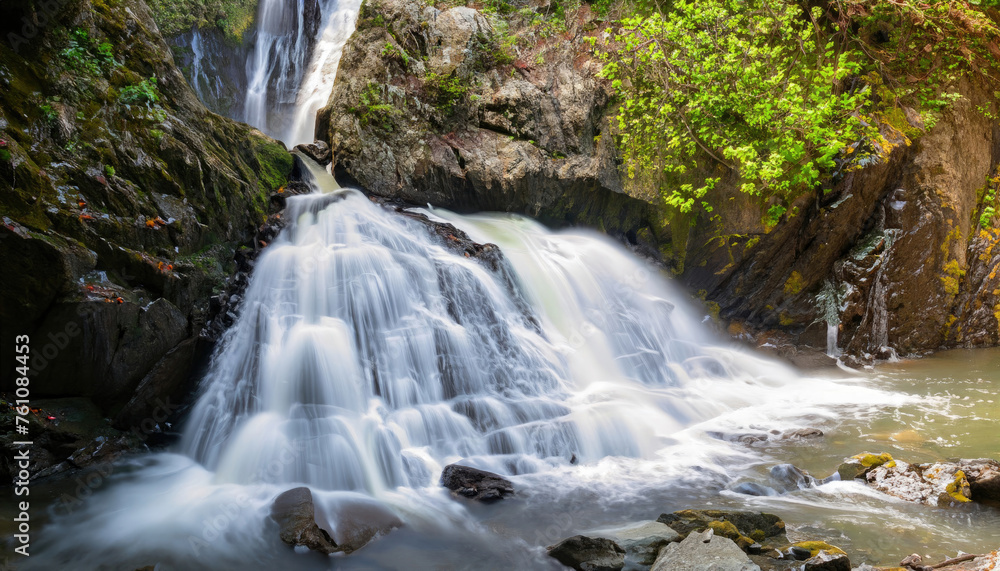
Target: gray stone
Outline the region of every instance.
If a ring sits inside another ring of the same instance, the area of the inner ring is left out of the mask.
[[[619,571],[625,566],[625,550],[611,539],[598,537],[594,538],[578,535],[566,539],[548,548],[548,555],[554,558],[567,567],[580,571]]]
[[[751,561],[734,541],[715,535],[711,529],[701,533],[692,533],[683,542],[670,544],[663,549],[650,571],[760,571],[760,567]]]
[[[441,478],[441,484],[452,491],[454,495],[460,495],[464,497],[487,503],[499,500],[514,494],[513,483],[501,476],[494,473],[452,463],[444,468]]]
[[[323,529],[317,524],[315,508],[311,491],[306,487],[299,487],[284,492],[277,497],[272,504],[271,517],[278,522],[280,536],[283,542],[292,546],[305,546],[312,550],[327,554],[333,553],[341,550],[329,533],[329,529]]]
[[[668,544],[681,541],[682,537],[674,530],[665,524],[655,521],[649,521],[632,526],[608,532],[607,535],[624,548],[629,559],[639,564],[648,566],[654,563],[661,549]]]

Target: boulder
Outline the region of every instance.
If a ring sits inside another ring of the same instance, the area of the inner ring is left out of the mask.
[[[567,567],[580,571],[619,571],[624,567],[626,551],[612,539],[598,537],[594,538],[578,535],[566,539],[548,548],[548,554]]]
[[[318,140],[310,144],[300,144],[294,147],[295,150],[309,157],[322,166],[326,166],[332,162],[333,158],[332,152],[329,146],[325,141]]]
[[[271,512],[271,517],[278,523],[281,540],[285,543],[292,546],[305,546],[312,550],[325,554],[342,551],[330,535],[329,530],[321,528],[317,523],[315,508],[311,491],[306,487],[298,487],[287,491],[277,496],[272,505]]]
[[[769,474],[775,488],[783,492],[789,492],[816,486],[818,481],[812,476],[791,464],[779,464],[771,468]]]
[[[803,571],[851,571],[852,567],[848,556],[842,552],[838,553],[834,553],[823,551],[818,554],[805,561]]]
[[[964,459],[959,461],[958,465],[964,473],[969,482],[971,493],[971,498],[975,501],[1000,501],[1000,461],[989,459]]]
[[[663,514],[656,520],[667,525],[679,533],[683,538],[694,532],[701,532],[710,528],[715,529],[717,534],[733,535],[733,531],[737,532],[736,539],[748,547],[769,538],[784,536],[785,524],[777,515],[747,511],[695,510],[684,510],[668,514]]]
[[[681,541],[681,535],[665,524],[655,521],[649,521],[632,526],[608,532],[608,536],[617,541],[624,548],[628,558],[638,564],[648,566],[653,564],[662,548],[671,543]]]
[[[760,571],[760,567],[756,564],[732,541],[723,537],[716,536],[711,529],[700,533],[692,533],[680,543],[672,543],[663,548],[650,571]]]
[[[971,489],[965,474],[957,464],[940,463],[915,465],[898,461],[882,465],[868,472],[866,478],[869,486],[889,495],[905,500],[935,506],[948,506],[971,501]]]
[[[864,478],[868,472],[877,467],[884,465],[894,465],[893,459],[891,455],[887,453],[876,454],[868,452],[864,452],[847,459],[839,466],[837,471],[842,481],[849,481],[855,479]]]
[[[329,526],[332,530],[331,536],[341,551],[349,554],[362,548],[372,541],[404,525],[397,515],[383,505],[370,498],[353,494],[347,498],[336,497],[331,501],[323,505],[324,511],[330,514],[332,522]],[[317,520],[323,525],[325,519],[321,515]]]
[[[458,495],[486,503],[494,502],[514,494],[513,483],[498,474],[456,464],[452,464],[445,467],[442,473],[441,480],[442,485],[452,491],[453,495]]]

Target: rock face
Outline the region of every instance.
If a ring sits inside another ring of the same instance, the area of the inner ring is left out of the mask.
[[[731,540],[724,537],[716,536],[711,529],[700,533],[692,533],[680,543],[672,543],[663,549],[650,571],[760,571],[760,567],[751,561],[749,557]]]
[[[442,473],[441,484],[453,492],[454,494],[486,503],[494,502],[514,494],[513,483],[497,474],[457,464],[452,464],[445,467]]]
[[[375,194],[458,209],[521,212],[555,224],[580,223],[627,235],[647,226],[654,215],[650,204],[624,194],[615,161],[612,137],[603,137],[610,94],[603,83],[594,76],[601,66],[574,43],[558,38],[538,41],[545,51],[544,63],[525,64],[531,55],[519,48],[506,48],[487,16],[463,6],[441,10],[406,0],[366,0],[361,9],[356,31],[345,48],[330,104],[318,114],[317,137],[331,142],[337,173],[343,180],[353,180]],[[521,16],[513,14],[504,19],[512,30],[519,26]]]
[[[946,347],[1000,344],[1000,220],[980,226],[985,184],[1000,186],[1000,128],[978,110],[996,105],[993,89],[969,79],[954,88],[963,96],[927,131],[909,112],[880,126],[885,143],[881,159],[857,170],[837,174],[826,187],[791,204],[791,214],[770,228],[761,221],[766,205],[738,191],[736,177],[730,172],[707,198],[716,207],[711,216],[670,216],[642,180],[621,176],[607,120],[612,113],[608,87],[593,76],[600,66],[582,47],[582,39],[599,27],[586,7],[566,18],[568,33],[547,39],[532,32],[519,13],[504,16],[504,35],[527,39],[506,50],[490,16],[462,6],[440,10],[404,0],[366,0],[341,64],[339,78],[328,107],[319,114],[317,137],[330,142],[338,175],[381,195],[460,209],[524,212],[548,223],[588,225],[622,237],[672,266],[683,282],[709,302],[709,310],[759,346],[779,338],[791,354],[811,347],[809,363],[826,361],[828,324],[837,334],[837,347],[854,364]]]
[[[970,484],[971,497],[976,501],[1000,502],[1000,461],[989,459],[963,459],[958,462],[958,466],[964,473]]]
[[[683,278],[694,290],[704,290],[706,298],[718,303],[721,319],[747,323],[751,329],[788,333],[793,344],[826,349],[828,322],[838,331],[838,348],[862,362],[956,346],[990,346],[1000,342],[1000,250],[1000,230],[980,227],[982,189],[1000,164],[1000,127],[983,116],[976,107],[995,105],[990,88],[969,81],[958,86],[963,96],[927,133],[908,123],[882,126],[883,135],[890,144],[880,162],[842,176],[829,191],[801,198],[794,206],[799,210],[770,230],[741,212],[726,208],[715,222],[699,221],[687,241],[698,246],[687,250]],[[742,201],[738,193],[720,188],[714,200]],[[708,241],[711,236],[739,234],[731,239]]]
[[[625,566],[625,550],[615,542],[606,538],[593,538],[581,535],[577,535],[566,539],[553,546],[548,547],[548,555],[554,558],[564,565],[578,571],[619,571]]]
[[[181,402],[198,349],[198,332],[210,315],[209,297],[224,285],[233,265],[233,253],[241,243],[250,244],[269,207],[268,196],[285,182],[293,161],[282,145],[257,131],[208,112],[184,80],[146,5],[141,0],[59,1],[57,13],[45,15],[39,2],[5,1],[3,26],[16,24],[17,30],[1,30],[20,33],[22,18],[49,20],[29,42],[0,45],[0,264],[17,270],[0,279],[0,336],[28,335],[32,341],[32,398],[90,398],[122,431],[146,436],[139,426],[159,424],[158,402]],[[4,392],[13,387],[12,368],[0,372]],[[13,346],[2,348],[6,359]]]

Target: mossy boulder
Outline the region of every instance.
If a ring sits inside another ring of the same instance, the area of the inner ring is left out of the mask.
[[[746,511],[702,510],[683,510],[668,514],[662,514],[657,521],[670,527],[684,538],[694,532],[701,532],[711,528],[718,535],[733,541],[747,552],[753,545],[767,542],[782,543],[785,532],[785,524],[777,515],[767,513]]]
[[[889,453],[873,453],[865,452],[846,459],[837,469],[838,473],[842,481],[849,481],[855,479],[862,478],[873,469],[885,465],[890,468],[895,465],[893,458]]]

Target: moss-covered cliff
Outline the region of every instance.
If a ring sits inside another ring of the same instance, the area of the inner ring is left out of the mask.
[[[197,335],[211,294],[222,287],[237,246],[250,240],[265,217],[268,195],[285,182],[293,161],[282,145],[249,127],[208,112],[197,99],[176,67],[146,4],[139,0],[73,0],[61,3],[3,2],[3,38],[20,38],[0,46],[0,263],[5,269],[0,285],[2,338],[25,334],[31,337],[32,398],[87,396],[124,430],[149,416],[159,400],[176,395],[192,365]],[[3,391],[13,388],[12,369],[3,369]],[[147,399],[132,399],[138,385],[147,386]],[[12,343],[5,343],[3,357],[12,363]]]

